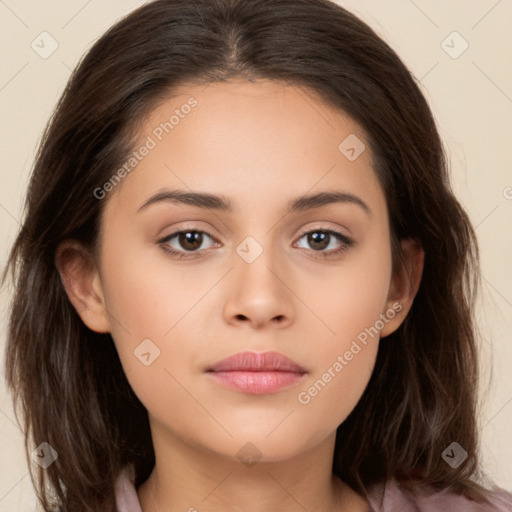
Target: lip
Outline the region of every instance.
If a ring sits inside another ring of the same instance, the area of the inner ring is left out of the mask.
[[[206,371],[216,382],[232,390],[252,394],[264,394],[276,392],[284,388],[297,384],[307,374],[307,370],[291,359],[277,352],[270,351],[265,353],[245,352],[238,353],[221,360],[209,367]]]

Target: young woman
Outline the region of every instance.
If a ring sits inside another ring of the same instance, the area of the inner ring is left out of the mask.
[[[369,27],[341,7],[324,0],[156,0],[134,11],[100,38],[76,68],[45,132],[28,190],[25,219],[8,261],[16,291],[10,312],[6,365],[7,380],[23,413],[27,450],[38,463],[34,483],[45,511],[83,512],[271,511],[512,511],[512,495],[486,483],[479,465],[476,420],[477,353],[473,313],[479,250],[468,217],[452,193],[442,146],[431,112],[414,79],[394,52]]]

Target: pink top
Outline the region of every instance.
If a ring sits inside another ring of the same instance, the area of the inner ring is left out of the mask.
[[[425,487],[419,488],[413,496],[403,491],[393,479],[386,485],[375,486],[369,501],[369,512],[460,512],[512,512],[512,494],[502,489],[497,488],[489,492],[488,497],[491,505],[475,503],[467,498],[445,490],[441,492]],[[132,473],[125,470],[119,478],[116,487],[116,494],[117,512],[142,512],[132,477]]]

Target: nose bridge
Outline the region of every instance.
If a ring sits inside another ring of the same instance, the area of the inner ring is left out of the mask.
[[[243,281],[247,280],[251,281],[255,280],[254,284],[260,282],[268,287],[276,278],[274,269],[279,266],[277,259],[280,259],[275,243],[273,243],[271,234],[267,235],[248,235],[240,242],[236,248],[236,254],[241,261],[237,261],[237,265],[238,269],[237,273],[239,278]]]
[[[228,321],[242,318],[249,321],[255,325],[263,325],[275,319],[279,320],[282,326],[292,318],[292,306],[290,294],[287,288],[283,283],[283,277],[280,271],[282,258],[276,246],[272,241],[272,235],[248,235],[236,247],[235,269],[232,278],[232,286],[225,305],[225,312]]]

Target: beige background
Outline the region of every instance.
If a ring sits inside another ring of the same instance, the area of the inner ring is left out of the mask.
[[[341,4],[362,17],[395,49],[419,81],[433,109],[452,164],[453,183],[458,197],[466,207],[477,230],[482,252],[483,291],[478,317],[484,336],[482,355],[484,384],[492,377],[490,384],[481,386],[488,394],[481,414],[482,452],[485,470],[497,484],[512,491],[512,375],[510,371],[512,318],[512,150],[512,63],[511,0],[399,0],[386,2],[377,0],[338,0]],[[4,267],[8,249],[18,229],[22,202],[37,144],[43,128],[73,68],[84,51],[116,20],[144,2],[133,0],[59,0],[32,2],[25,0],[0,0],[0,103],[2,115],[0,142],[1,163],[0,168],[0,267]],[[10,397],[6,392],[2,365],[0,387],[0,511],[34,511],[35,502],[22,445],[22,436],[15,423]],[[45,49],[51,49],[49,36],[39,36],[45,30],[59,43],[56,51],[45,60],[32,49],[31,42],[45,37]],[[5,337],[5,312],[10,290],[3,288],[1,294],[0,346],[2,359]],[[459,55],[467,43],[470,47]]]

